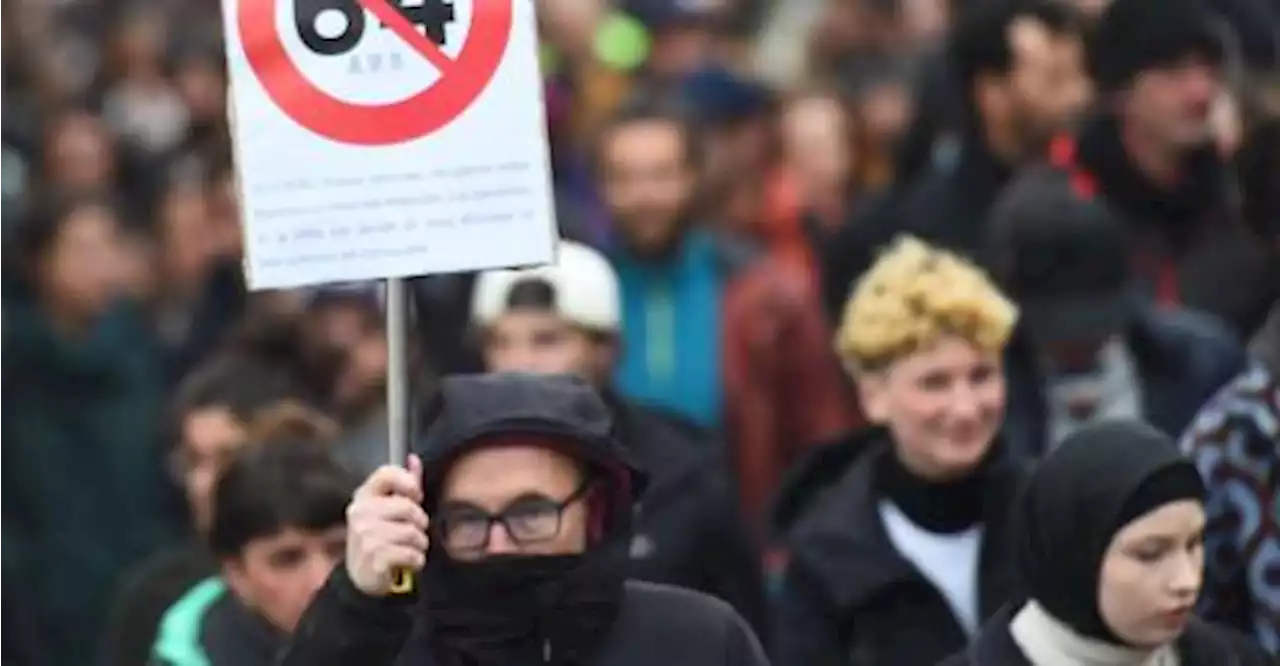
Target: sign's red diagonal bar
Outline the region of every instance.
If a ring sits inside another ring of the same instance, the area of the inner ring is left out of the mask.
[[[418,32],[417,28],[394,7],[390,3],[398,0],[357,0],[360,5],[372,13],[381,22],[392,29],[392,31],[440,71],[441,76],[446,75],[455,62],[427,37]]]

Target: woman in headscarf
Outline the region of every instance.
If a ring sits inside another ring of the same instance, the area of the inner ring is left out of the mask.
[[[1260,648],[1238,635],[1198,620],[1192,613],[1203,575],[1204,487],[1194,465],[1183,457],[1172,440],[1149,425],[1137,420],[1112,420],[1093,423],[1071,435],[1039,465],[1019,506],[1018,564],[1028,595],[1027,601],[996,613],[969,649],[945,662],[945,666],[1249,666],[1272,663]]]

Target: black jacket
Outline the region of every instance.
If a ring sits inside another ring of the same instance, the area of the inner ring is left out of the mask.
[[[161,622],[149,666],[271,666],[284,645],[284,637],[264,620],[241,603],[220,578],[214,577],[195,585],[169,609]]]
[[[199,582],[217,573],[217,561],[203,544],[192,544],[187,546],[164,551],[142,562],[126,575],[115,597],[108,625],[101,666],[141,666],[148,662],[161,620],[169,609]]]
[[[811,459],[820,467],[842,458],[852,464],[834,482],[827,471],[807,475],[799,472],[794,478],[808,484],[830,484],[826,489],[796,488],[810,498],[797,503],[783,496],[780,504],[797,519],[787,538],[789,559],[774,628],[774,663],[778,666],[821,666],[843,664],[859,666],[929,666],[964,646],[969,639],[940,592],[893,546],[880,519],[874,479],[879,456],[893,455],[882,431],[874,430],[832,445],[834,449]],[[1010,507],[1024,477],[1021,467],[1002,459],[992,471],[980,556],[978,585],[980,617],[987,618],[1014,596],[1015,588],[1011,571]]]
[[[762,648],[742,619],[726,604],[708,596],[678,588],[634,581],[626,583],[622,610],[604,647],[589,666],[768,666]],[[432,666],[428,657],[403,651],[411,633],[422,630],[412,604],[368,597],[356,590],[340,565],[312,603],[279,666]]]
[[[1193,619],[1178,641],[1180,666],[1266,666],[1274,663],[1259,647],[1236,633]],[[1037,666],[1030,663],[1012,637],[1009,629],[1016,606],[1011,604],[991,618],[975,640],[965,649],[951,656],[937,666]]]
[[[759,552],[749,535],[735,499],[720,446],[699,427],[667,412],[611,400],[620,438],[649,474],[649,485],[637,508],[630,551],[633,579],[679,586],[706,592],[732,604],[763,640],[767,614]]]
[[[1138,254],[1135,261],[1154,294],[1172,288],[1181,304],[1213,314],[1229,324],[1239,337],[1246,338],[1262,323],[1273,299],[1280,295],[1280,267],[1266,241],[1251,230],[1243,221],[1235,179],[1216,152],[1208,148],[1188,155],[1183,182],[1175,189],[1161,188],[1150,182],[1131,162],[1121,142],[1119,124],[1113,117],[1102,115],[1087,123],[1078,136],[1072,167],[1093,179],[1104,199],[1124,216],[1134,235]],[[1161,288],[1161,281],[1173,283]]]

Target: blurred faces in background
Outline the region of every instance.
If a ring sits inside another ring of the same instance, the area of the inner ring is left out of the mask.
[[[1129,88],[1122,94],[1121,112],[1130,122],[1132,130],[1141,134],[1151,143],[1175,150],[1184,150],[1202,145],[1214,138],[1214,108],[1223,90],[1222,69],[1217,62],[1206,57],[1192,54],[1159,66],[1144,69],[1135,75]]]
[[[40,154],[44,162],[43,174],[46,183],[55,188],[83,192],[99,192],[110,191],[115,184],[116,172],[116,156],[113,141],[101,121],[87,109],[76,109],[62,113],[51,120],[46,127],[43,148]]]
[[[166,21],[156,13],[137,11],[124,17],[111,35],[108,48],[108,76],[111,86],[103,100],[103,117],[123,141],[149,154],[158,154],[176,146],[188,133],[189,111],[167,77],[165,58],[169,35]]]
[[[77,335],[90,326],[98,316],[107,311],[124,290],[125,274],[120,220],[111,204],[101,199],[85,196],[59,199],[34,212],[30,220],[19,229],[17,243],[21,260],[27,263],[27,279],[58,327],[68,334]]]
[[[854,153],[854,121],[848,108],[839,96],[832,94],[811,93],[794,99],[784,107],[780,120],[783,159],[788,170],[798,183],[801,197],[811,206],[829,206],[833,199],[842,200],[852,180],[854,165],[859,156]]]
[[[604,199],[622,239],[631,250],[641,255],[663,254],[678,241],[691,210],[697,178],[694,156],[690,154],[692,140],[684,124],[674,115],[669,118],[621,118],[605,131],[598,146],[598,158]]]
[[[307,307],[303,327],[312,364],[326,377],[334,407],[344,420],[362,417],[371,409],[383,404],[388,361],[384,322],[380,304],[375,294],[368,291],[352,291],[326,290],[317,295]]]
[[[607,14],[608,8],[603,0],[538,0],[538,16],[542,30],[543,39],[556,49],[558,56],[572,60],[578,60],[594,56],[599,26]]]
[[[193,295],[202,288],[217,255],[218,241],[215,228],[209,223],[209,204],[203,181],[197,174],[175,176],[161,194],[156,212],[157,240],[161,250],[158,257],[166,291],[171,293]]]
[[[988,140],[1004,157],[1017,159],[1038,152],[1053,135],[1071,126],[1091,100],[1091,86],[1085,70],[1083,43],[1078,32],[1052,27],[1034,16],[1022,16],[1013,21],[1005,34],[1012,57],[1011,67],[1005,72],[992,71],[979,75],[974,84],[975,102],[984,120]]]

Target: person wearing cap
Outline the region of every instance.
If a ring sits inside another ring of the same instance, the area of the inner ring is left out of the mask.
[[[1143,290],[1163,305],[1183,305],[1217,315],[1244,339],[1259,327],[1276,292],[1275,273],[1268,273],[1270,256],[1265,246],[1242,221],[1235,194],[1236,183],[1215,143],[1215,104],[1224,90],[1227,49],[1224,39],[1225,25],[1203,0],[1113,0],[1099,18],[1088,49],[1089,66],[1098,92],[1100,111],[1073,136],[1065,135],[1052,142],[1049,159],[1052,165],[1072,171],[1081,186],[1094,191],[1114,207],[1136,238],[1132,259]]]
[[[1034,456],[1046,451],[1079,427],[1097,418],[1142,418],[1173,438],[1181,434],[1198,408],[1245,366],[1243,347],[1216,318],[1189,310],[1157,307],[1142,293],[1130,259],[1133,241],[1121,217],[1105,202],[1080,189],[1070,173],[1050,166],[1029,170],[1008,188],[994,209],[989,232],[989,261],[995,278],[1023,311],[1021,331],[1011,346],[1007,370],[1011,385],[1008,427]]]
[[[1259,647],[1243,637],[1200,620],[1192,612],[1203,580],[1205,513],[1204,488],[1193,464],[1182,456],[1172,438],[1133,418],[1096,422],[1077,431],[1039,464],[1016,507],[1017,569],[1027,588],[1027,600],[1005,606],[988,622],[970,647],[943,662],[943,666],[1261,666],[1272,662]]]
[[[512,664],[563,664],[613,666],[647,663],[757,666],[767,664],[751,628],[727,603],[691,590],[628,580],[626,558],[633,534],[632,506],[646,482],[629,452],[616,438],[612,412],[585,380],[569,375],[499,373],[447,377],[422,415],[425,428],[405,468],[386,465],[367,478],[350,503],[347,556],[312,603],[280,662],[285,666],[421,666],[504,666]],[[392,594],[396,573],[408,571],[414,575],[411,593]]]
[[[599,391],[614,415],[618,438],[649,473],[649,485],[636,516],[629,553],[634,578],[698,589],[729,602],[762,635],[766,613],[759,555],[740,514],[721,447],[710,434],[677,414],[658,408],[641,406],[621,397],[611,384],[617,358],[625,342],[621,337],[619,282],[604,256],[587,246],[562,240],[556,265],[523,270],[503,270],[481,273],[473,293],[472,319],[479,332],[486,371],[500,372],[570,373],[580,376]]]
[[[779,666],[851,664],[858,666],[932,666],[969,641],[981,623],[1017,592],[1008,566],[1012,543],[1008,510],[1026,474],[1002,433],[1006,392],[1001,363],[1003,349],[1017,319],[1017,309],[973,263],[907,236],[891,246],[857,286],[835,341],[841,356],[856,381],[867,414],[874,425],[816,450],[790,473],[776,506],[775,523],[789,556],[775,610],[774,661]]]
[[[695,196],[705,171],[700,159],[701,140],[681,109],[661,100],[639,100],[621,110],[602,131],[595,153],[605,199],[619,240],[606,252],[621,285],[623,349],[615,377],[619,392],[635,401],[676,411],[703,427],[724,432],[745,514],[750,521],[761,520],[784,470],[812,445],[837,436],[858,421],[857,408],[826,341],[829,334],[805,275],[743,243],[715,232],[715,223],[701,218]]]

